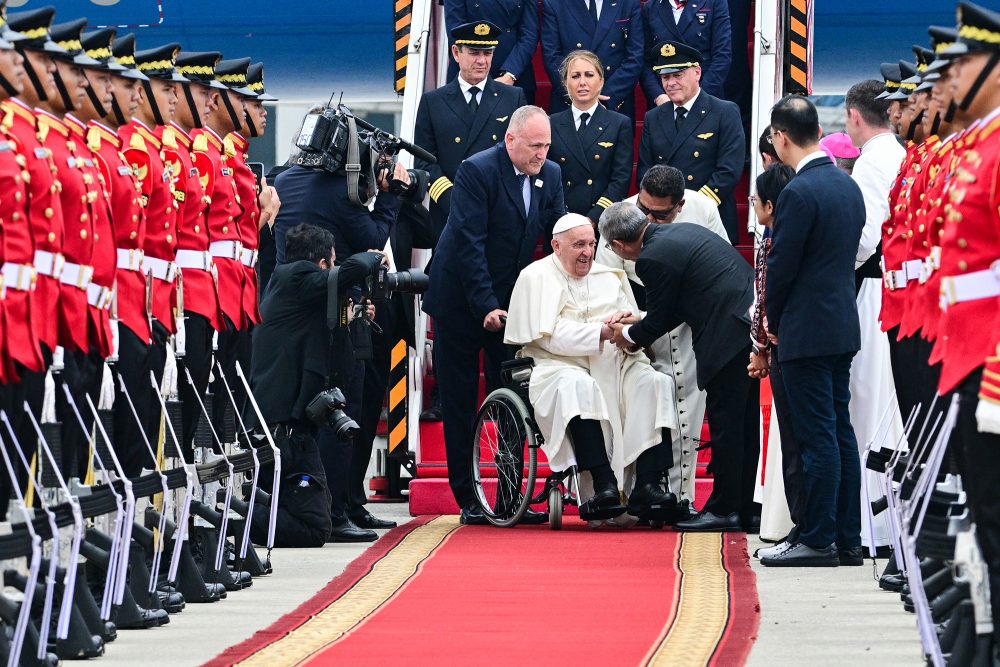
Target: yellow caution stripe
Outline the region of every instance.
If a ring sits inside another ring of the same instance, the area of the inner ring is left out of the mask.
[[[390,354],[389,383],[389,393],[387,409],[388,455],[404,456],[408,451],[408,365],[407,344],[405,340],[399,339],[393,347]]]
[[[712,199],[717,205],[721,205],[721,199],[718,194],[711,188],[707,184],[697,191]]]
[[[437,203],[441,195],[450,188],[453,187],[453,183],[446,176],[442,176],[436,179],[429,189],[429,194],[432,200]]]
[[[412,18],[412,0],[396,0],[394,4],[394,67],[395,71],[394,82],[394,89],[397,94],[402,95],[405,89],[406,79],[406,71],[408,60],[408,48]]]
[[[811,65],[809,52],[810,8],[811,0],[791,0],[789,4],[788,61],[786,73],[786,93],[809,94]]]

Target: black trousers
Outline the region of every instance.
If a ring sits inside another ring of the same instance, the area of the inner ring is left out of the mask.
[[[1000,434],[982,432],[978,430],[975,413],[979,401],[978,394],[984,369],[980,367],[964,379],[957,388],[960,403],[957,429],[961,444],[962,454],[959,458],[961,462],[963,486],[967,494],[969,507],[977,529],[977,538],[988,569],[992,605],[993,633],[995,646],[1000,643],[1000,595],[1000,493],[1000,458],[997,454],[1000,450]]]
[[[568,427],[576,460],[579,470],[592,472],[595,487],[605,482],[613,482],[620,489],[620,481],[615,478],[609,462],[601,424],[598,420],[575,418],[569,421]],[[636,462],[636,488],[649,483],[658,484],[664,473],[673,463],[672,441],[669,429],[663,429],[661,442],[641,453]]]
[[[759,381],[749,378],[747,370],[750,348],[749,342],[746,348],[737,353],[707,384],[707,409],[711,438],[711,462],[709,468],[714,477],[713,491],[703,509],[717,515],[726,515],[738,511],[744,523],[748,523],[754,513],[753,495],[760,448],[759,441]]]
[[[782,473],[785,495],[793,526],[788,538],[792,541],[797,541],[799,523],[804,506],[803,472],[801,455],[794,433],[791,408],[782,378],[781,365],[777,357],[777,351],[773,349],[770,360],[770,384],[772,392],[772,416],[777,422],[780,432],[780,441],[782,457]]]
[[[203,316],[195,313],[187,313],[185,320],[185,357],[179,361],[178,376],[178,393],[181,401],[182,425],[181,442],[182,452],[186,462],[192,463],[195,434],[203,414],[197,396],[200,396],[203,403],[207,401],[207,393],[213,361],[212,341],[214,330],[207,319]],[[193,386],[188,380],[185,370],[190,370]]]
[[[338,437],[335,430],[330,427],[321,427],[316,437],[319,446],[320,456],[332,497],[331,514],[334,525],[342,524],[348,517],[352,508],[349,491],[352,468],[356,461],[364,458],[364,468],[361,473],[363,494],[363,479],[367,469],[367,462],[371,452],[371,442],[367,446],[368,457],[363,456],[365,446],[361,443],[363,433],[359,433],[352,439]],[[347,400],[346,414],[356,421],[360,420],[362,405],[364,374],[364,362],[352,361],[351,371],[347,376],[346,386],[340,386]],[[355,515],[363,511],[363,503],[358,511],[354,511]],[[356,448],[361,448],[362,452],[356,454]]]
[[[480,351],[484,353],[483,366],[488,392],[501,386],[500,375],[501,362],[514,358],[514,348],[503,344],[503,332],[488,332],[470,317],[458,314],[455,318],[435,319],[435,347],[441,346],[436,358],[435,375],[440,391],[449,480],[455,499],[460,507],[476,506],[471,470],[472,462],[473,432],[479,394]]]
[[[37,436],[23,406],[26,401],[31,412],[40,422],[43,404],[46,370],[51,364],[52,355],[46,346],[42,345],[43,370],[39,372],[30,371],[17,362],[15,368],[20,381],[0,386],[0,406],[7,414],[22,454],[29,464],[36,449]],[[0,471],[0,518],[6,518],[15,483],[23,494],[27,487],[28,473],[21,461],[15,444],[4,425],[1,429],[3,443],[13,468],[14,478],[12,479],[5,465]]]
[[[915,446],[920,432],[936,393],[940,370],[940,364],[930,365],[928,361],[934,344],[922,338],[918,333],[900,341],[896,340],[899,327],[895,327],[886,332],[889,341],[890,361],[901,417],[905,424],[915,408],[919,407],[918,418],[908,437],[908,443],[911,449]],[[935,414],[947,408],[945,404],[940,398],[935,409]]]
[[[132,477],[139,475],[144,467],[151,468],[153,463],[142,437],[143,432],[150,443],[155,443],[159,429],[159,407],[150,380],[150,371],[161,380],[165,356],[165,336],[162,343],[157,342],[156,323],[154,323],[154,342],[149,346],[125,326],[119,326],[119,351],[114,370],[124,383],[138,416],[138,423],[133,413],[117,379],[115,383],[115,395],[112,438],[114,449],[126,475]],[[166,332],[160,325],[161,335]],[[157,410],[152,410],[155,401]]]
[[[242,383],[236,375],[235,368],[238,361],[245,372],[249,373],[250,369],[251,330],[247,328],[238,331],[230,318],[223,316],[224,329],[219,332],[215,359],[220,366],[232,393],[232,400],[227,393],[225,384],[217,377],[212,385],[212,418],[216,431],[223,442],[232,442],[236,439],[238,428],[234,410],[244,413],[246,398]],[[232,402],[236,403],[235,409]]]
[[[89,433],[93,425],[93,416],[86,403],[86,395],[97,405],[103,378],[104,362],[98,352],[65,352],[63,371],[55,376],[56,386],[55,399],[57,417],[62,424],[61,431],[61,458],[60,469],[65,479],[73,478],[84,479],[89,465]],[[68,388],[84,422],[84,431],[65,396],[63,386]]]

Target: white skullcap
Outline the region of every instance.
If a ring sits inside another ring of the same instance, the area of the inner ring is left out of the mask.
[[[556,222],[553,228],[553,235],[561,233],[580,226],[594,226],[589,218],[580,214],[572,213],[567,213]]]

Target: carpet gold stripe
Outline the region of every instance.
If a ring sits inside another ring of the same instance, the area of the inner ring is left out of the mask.
[[[397,594],[411,577],[415,575],[419,567],[445,540],[460,524],[457,516],[443,516],[413,530],[394,548],[374,565],[369,573],[363,577],[347,592],[303,625],[238,664],[247,667],[280,667],[298,665],[323,649],[338,641]]]

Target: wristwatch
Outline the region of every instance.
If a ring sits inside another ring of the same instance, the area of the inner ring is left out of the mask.
[[[512,80],[516,83],[517,79],[517,78],[513,73],[506,71],[501,71],[499,76],[510,76]]]

